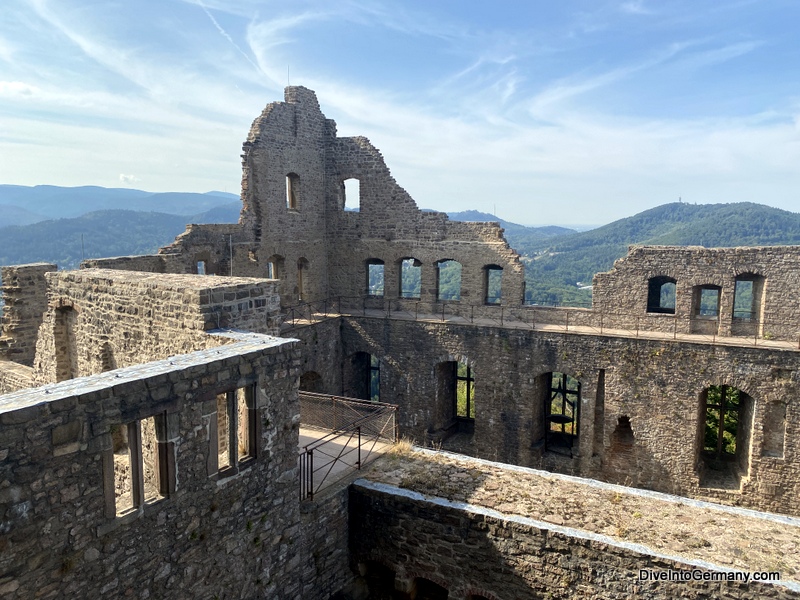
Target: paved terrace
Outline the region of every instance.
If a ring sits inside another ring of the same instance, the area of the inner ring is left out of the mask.
[[[791,517],[726,506],[659,493],[456,455],[445,452],[419,449],[400,444],[362,476],[371,482],[420,493],[437,502],[446,502],[471,511],[497,513],[508,518],[529,520],[537,527],[608,544],[702,568],[723,571],[780,571],[782,586],[800,593],[800,518]]]

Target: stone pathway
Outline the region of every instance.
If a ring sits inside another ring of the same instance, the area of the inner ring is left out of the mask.
[[[375,463],[365,478],[440,497],[486,507],[508,514],[513,514],[605,535],[622,541],[643,544],[660,553],[707,561],[721,566],[748,571],[780,571],[783,580],[800,581],[800,518],[771,519],[736,513],[737,509],[719,506],[700,506],[643,496],[616,486],[592,485],[569,481],[550,475],[442,453],[416,451],[403,444]]]

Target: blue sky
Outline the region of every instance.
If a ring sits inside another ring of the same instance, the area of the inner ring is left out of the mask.
[[[524,224],[602,224],[676,199],[694,203],[753,201],[797,212],[800,182],[800,3],[795,0],[536,0],[511,2],[338,0],[281,2],[254,0],[3,0],[0,42],[0,184],[130,187],[155,191],[239,191],[241,145],[253,120],[267,103],[282,99],[287,80],[314,89],[327,116],[337,120],[339,135],[366,135],[382,152],[397,181],[424,207],[448,211],[478,209]]]

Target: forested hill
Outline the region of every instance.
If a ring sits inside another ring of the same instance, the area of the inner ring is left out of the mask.
[[[574,229],[557,226],[547,226],[533,227],[521,225],[503,220],[494,215],[473,210],[446,213],[450,219],[456,221],[477,221],[481,222],[492,221],[498,221],[504,230],[504,234],[510,245],[522,255],[532,255],[541,244],[551,240],[556,237],[578,232]]]
[[[533,258],[526,262],[527,296],[534,303],[555,303],[581,305],[590,301],[590,291],[581,291],[578,284],[590,285],[595,273],[609,270],[616,259],[624,256],[630,244],[659,245],[696,245],[715,247],[800,244],[800,214],[753,203],[741,203],[706,205],[673,203],[663,205],[589,231],[566,235],[536,244],[527,255]]]
[[[76,218],[65,218],[44,221],[25,226],[10,226],[0,228],[0,265],[52,262],[62,268],[77,269],[82,258],[92,258],[153,253],[184,231],[187,223],[235,222],[238,217],[239,203],[231,203],[190,217],[154,212],[143,212],[123,210],[108,210],[91,212]]]

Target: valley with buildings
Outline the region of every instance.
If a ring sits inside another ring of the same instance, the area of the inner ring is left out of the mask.
[[[3,266],[0,335],[0,595],[11,600],[66,597],[471,600],[550,598],[800,598],[800,413],[796,402],[800,385],[800,247],[795,213],[737,206],[770,242],[746,240],[731,248],[738,224],[733,209],[670,204],[585,233],[545,232],[510,243],[513,227],[422,210],[394,178],[379,151],[364,137],[340,137],[311,89],[288,85],[283,101],[272,102],[256,117],[243,145],[240,217],[236,222],[213,221],[213,205],[190,215],[206,215],[154,253],[109,257],[69,254],[71,270],[49,261]],[[566,280],[531,290],[560,268],[572,270]],[[648,243],[624,247],[633,222]],[[663,226],[665,215],[696,228],[694,233]],[[585,288],[583,296],[566,296],[560,284]]]

